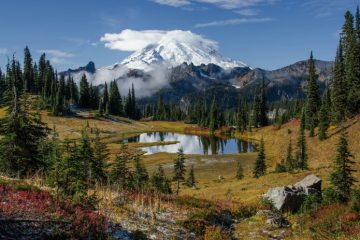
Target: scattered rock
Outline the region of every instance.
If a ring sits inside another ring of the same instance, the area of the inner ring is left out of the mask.
[[[318,177],[314,175],[309,175],[302,180],[294,184],[295,189],[296,188],[301,188],[299,187],[306,188],[310,188],[315,189],[319,191],[321,191],[322,180]]]
[[[314,175],[309,175],[299,182],[292,186],[288,186],[280,187],[270,188],[267,193],[262,196],[271,201],[276,209],[280,211],[290,211],[294,212],[299,210],[304,200],[307,195],[317,194],[321,194],[321,184],[322,180]]]

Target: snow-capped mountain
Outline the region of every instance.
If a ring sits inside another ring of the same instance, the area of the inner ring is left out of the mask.
[[[158,43],[149,45],[139,51],[137,51],[121,62],[121,65],[125,66],[131,69],[138,69],[146,71],[151,70],[153,65],[160,65],[168,67],[175,67],[185,62],[189,64],[192,63],[195,65],[208,64],[210,63],[215,64],[225,69],[237,67],[248,67],[245,63],[224,57],[219,53],[215,44],[210,44],[207,42],[200,39],[194,40],[194,34],[188,31],[187,32],[181,31],[174,31],[165,35],[164,35]]]

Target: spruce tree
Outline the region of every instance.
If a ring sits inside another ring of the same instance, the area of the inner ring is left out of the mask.
[[[148,173],[146,169],[140,161],[140,156],[138,155],[134,155],[133,158],[134,167],[133,178],[132,178],[135,189],[140,190],[142,190],[147,183],[149,179]]]
[[[166,194],[170,194],[172,192],[171,189],[171,185],[168,179],[166,178],[164,170],[161,164],[159,164],[157,169],[156,171],[151,178],[150,182],[155,190],[155,191]]]
[[[32,92],[33,92],[34,88],[34,77],[33,62],[29,48],[26,45],[26,48],[24,50],[24,62],[23,75],[24,87],[25,91]]]
[[[93,160],[91,164],[92,172],[94,181],[100,183],[105,183],[106,177],[107,179],[106,173],[107,161],[109,154],[106,144],[101,141],[100,136],[100,130],[96,128],[95,133],[95,137],[93,141]]]
[[[332,100],[332,120],[335,124],[345,120],[347,105],[347,83],[345,79],[344,55],[343,50],[343,44],[342,40],[340,40],[335,59],[333,70],[333,76],[331,90],[332,90],[331,94]]]
[[[260,126],[261,125],[260,121],[261,103],[262,102],[260,96],[260,92],[262,92],[258,89],[260,88],[256,88],[255,90],[253,102],[252,106],[251,119],[251,125],[255,127],[256,128]]]
[[[219,127],[218,124],[218,113],[217,109],[216,102],[215,98],[213,98],[210,111],[210,119],[209,128],[211,133],[212,133]]]
[[[319,132],[318,136],[319,140],[323,140],[327,138],[327,131],[329,127],[329,111],[330,111],[327,101],[327,96],[325,93],[325,96],[324,96],[320,110],[319,117]]]
[[[173,180],[176,181],[177,186],[176,187],[176,193],[178,196],[180,189],[180,182],[184,180],[185,168],[185,159],[182,147],[178,150],[177,157],[174,162],[174,173]]]
[[[242,165],[240,161],[238,161],[237,166],[236,177],[239,181],[240,180],[244,178],[244,175],[243,170],[244,172]]]
[[[330,181],[335,190],[339,196],[339,200],[343,202],[347,202],[349,200],[352,187],[356,181],[352,174],[355,170],[351,166],[356,162],[352,161],[353,157],[348,148],[347,134],[345,130],[343,129],[340,137],[337,149],[337,154],[333,164],[333,170],[330,176]]]
[[[360,107],[360,68],[359,53],[360,49],[357,45],[357,41],[354,26],[354,17],[348,10],[345,14],[345,22],[342,30],[342,34],[344,37],[344,50],[345,54],[344,59],[345,75],[345,79],[347,87],[347,113],[350,117],[357,113]]]
[[[114,115],[123,115],[123,110],[122,99],[117,85],[116,81],[112,81],[110,85],[109,101],[108,106],[108,113]]]
[[[80,93],[79,102],[79,106],[83,108],[87,108],[90,107],[90,89],[89,84],[88,82],[85,74],[83,74],[83,75],[80,82]]]
[[[292,142],[290,139],[289,144],[287,149],[287,153],[285,161],[285,166],[287,171],[292,172],[297,166],[297,165],[292,153]]]
[[[191,166],[188,177],[187,177],[186,181],[186,185],[189,187],[194,187],[196,186],[196,182],[194,170],[194,165],[191,165]]]
[[[264,141],[262,138],[260,143],[259,150],[255,163],[253,171],[253,175],[255,178],[259,178],[260,176],[264,176],[266,173],[266,157],[265,152]]]
[[[105,111],[106,111],[106,108],[109,101],[109,97],[108,86],[106,82],[105,82],[103,95],[102,102],[103,106],[102,106]]]
[[[0,135],[2,136],[0,139],[0,171],[1,171],[11,176],[23,177],[28,174],[32,174],[39,170],[44,169],[47,167],[41,156],[40,143],[45,140],[48,134],[49,130],[41,120],[38,112],[34,113],[30,110],[28,99],[25,93],[20,99],[15,84],[12,85],[13,97],[12,101],[8,102],[8,109],[5,118],[0,119]]]
[[[308,74],[309,74],[307,82],[307,88],[306,97],[307,95],[306,104],[306,111],[307,127],[310,131],[310,136],[314,136],[314,130],[318,123],[318,116],[319,108],[321,105],[320,91],[317,82],[318,76],[316,72],[315,62],[313,58],[313,53],[311,52],[310,58],[308,61]]]
[[[307,169],[308,166],[307,163],[308,156],[307,155],[306,139],[305,135],[306,121],[305,112],[303,111],[301,118],[300,128],[299,133],[299,135],[297,143],[297,148],[296,157],[297,167],[301,169]]]
[[[111,170],[110,175],[111,182],[122,189],[125,189],[129,187],[129,182],[131,179],[131,175],[130,171],[127,166],[129,159],[130,161],[129,156],[127,145],[124,143],[122,143],[119,154],[117,154],[115,159]]]
[[[91,145],[91,140],[88,134],[88,128],[86,127],[82,130],[80,142],[78,149],[78,159],[79,163],[82,167],[83,174],[86,176],[87,181],[88,185],[93,183],[94,181],[94,169],[96,165],[94,157],[94,154],[93,149]]]
[[[263,80],[261,88],[260,97],[260,103],[259,108],[260,106],[259,113],[259,125],[263,127],[268,125],[267,110],[267,105],[266,90],[265,81]]]

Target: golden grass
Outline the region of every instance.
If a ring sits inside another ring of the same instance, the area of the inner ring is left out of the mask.
[[[328,185],[328,177],[331,170],[331,165],[335,155],[339,128],[331,126],[328,139],[320,142],[317,137],[311,138],[307,137],[307,141],[309,160],[309,171],[291,174],[285,173],[271,173],[274,169],[276,164],[284,158],[289,140],[292,139],[295,153],[296,140],[298,136],[299,122],[295,120],[278,128],[271,126],[236,135],[236,137],[259,140],[264,137],[268,169],[269,174],[258,179],[252,178],[252,168],[256,157],[256,153],[237,154],[220,156],[187,155],[187,166],[194,165],[198,189],[182,187],[181,194],[194,196],[212,200],[217,199],[223,199],[231,197],[236,200],[251,203],[258,201],[260,195],[270,187],[292,184],[310,173],[316,174],[324,180],[324,186]],[[46,112],[42,112],[42,118],[51,129],[54,124],[61,138],[78,138],[81,133],[81,129],[88,124],[92,128],[100,128],[102,140],[106,142],[111,154],[110,161],[114,158],[120,147],[120,140],[128,137],[135,136],[143,132],[164,131],[184,133],[194,130],[206,134],[208,130],[202,130],[193,125],[188,125],[182,122],[168,122],[162,121],[138,122],[120,118],[113,119],[101,118],[96,118],[94,112],[81,112],[71,117],[50,117]],[[163,165],[168,176],[172,175],[172,164],[177,154],[161,153],[142,156],[142,160],[151,174],[159,164]],[[356,160],[356,168],[359,169],[360,159],[360,126],[359,117],[348,122],[349,142],[349,147]],[[235,178],[237,161],[241,161],[244,168],[245,177],[242,181]],[[130,143],[129,147],[133,149],[144,145],[138,143]],[[4,115],[4,109],[0,109],[0,117]],[[360,170],[355,176],[360,178]],[[223,180],[219,181],[219,176],[224,176]]]

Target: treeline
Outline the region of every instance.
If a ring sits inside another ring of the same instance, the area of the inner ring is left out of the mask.
[[[109,90],[106,82],[103,89],[98,86],[93,86],[88,80],[85,74],[82,77],[78,86],[71,75],[58,74],[44,54],[41,55],[38,62],[34,62],[28,46],[24,50],[24,61],[22,69],[19,62],[14,58],[7,64],[5,75],[0,71],[0,104],[4,104],[7,99],[11,99],[12,85],[15,84],[18,91],[41,96],[40,107],[48,110],[52,115],[57,116],[69,114],[71,111],[71,106],[88,109],[98,110],[98,115],[111,114],[131,118],[137,120],[141,118],[141,112],[137,106],[134,85],[129,91],[128,95],[122,99],[116,81],[111,81]]]

